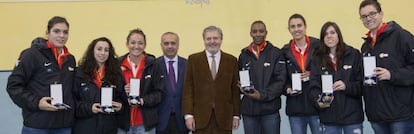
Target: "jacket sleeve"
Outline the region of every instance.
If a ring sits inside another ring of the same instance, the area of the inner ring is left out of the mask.
[[[244,59],[243,61],[245,54],[244,50],[242,50],[242,51],[238,58],[238,71],[243,70],[243,69],[246,65],[246,61]],[[239,94],[243,94],[242,90],[241,92],[239,85],[238,88],[239,90]],[[237,79],[237,80],[239,84],[240,78],[240,77]],[[238,72],[237,72],[238,74],[240,73]]]
[[[353,67],[350,69],[352,69],[352,73],[350,77],[349,81],[344,81],[346,87],[345,92],[347,95],[351,96],[360,97],[362,94],[363,73],[362,70],[362,55],[356,50],[354,50],[353,54],[352,52],[353,57],[356,57],[352,60],[354,60]]]
[[[282,94],[286,96],[291,96],[291,95],[287,93],[287,89],[290,88],[292,88],[292,85],[291,82],[292,84],[291,77],[287,75],[292,75],[290,74],[286,74],[285,79],[286,77],[286,80],[285,85],[284,85],[282,90]]]
[[[288,88],[292,88],[291,73],[290,69],[293,69],[293,67],[291,66],[293,61],[290,61],[290,60],[287,55],[286,53],[289,51],[287,47],[286,48],[287,43],[284,48],[283,46],[283,48],[282,51],[285,58],[286,63],[285,65],[286,71],[285,75],[286,81],[284,85],[282,90],[282,94],[286,96],[289,96],[289,94],[287,94],[287,90]]]
[[[183,91],[182,98],[182,115],[191,114],[193,115],[194,111],[194,106],[193,108],[194,102],[194,90],[193,71],[193,66],[194,62],[192,56],[190,56],[187,61],[186,69],[185,74]]]
[[[237,59],[235,59],[234,62],[235,63],[234,66],[233,70],[234,70],[233,74],[233,78],[231,86],[232,88],[232,96],[233,112],[233,116],[240,116],[240,107],[241,103],[240,96],[240,88],[238,87],[239,77],[239,73],[238,69],[239,69],[237,62]]]
[[[158,64],[154,61],[152,71],[152,77],[150,83],[150,89],[145,89],[143,90],[148,90],[144,96],[142,96],[144,100],[144,107],[152,107],[157,105],[161,103],[162,99],[165,98],[166,91],[165,90],[165,85],[163,81],[164,77]],[[148,87],[143,87],[146,88]]]
[[[316,60],[316,56],[314,56],[312,62],[313,60],[313,64],[311,66],[311,72],[312,72],[310,76],[310,86],[309,84],[310,93],[308,94],[311,101],[315,108],[320,109],[319,105],[318,104],[319,95],[320,95],[322,91],[321,82],[321,64],[320,62]]]
[[[292,81],[291,74],[289,70],[289,67],[292,67],[288,65],[289,63],[288,64],[286,60],[286,66],[285,64],[286,71],[285,76],[284,76],[286,80],[285,84],[284,85],[282,90],[282,94],[286,96],[290,96],[287,92],[288,87],[289,88],[292,88]]]
[[[9,95],[15,104],[21,108],[25,110],[28,110],[35,111],[39,110],[38,106],[39,102],[42,97],[38,95],[35,94],[34,89],[31,89],[27,87],[30,81],[34,81],[32,79],[33,75],[36,75],[36,65],[34,57],[30,50],[26,50],[21,53],[21,54],[18,60],[14,69],[8,79],[7,87],[7,91]]]
[[[74,93],[75,107],[75,116],[78,118],[83,118],[88,117],[92,115],[93,115],[92,108],[92,104],[94,104],[85,100],[83,100],[81,93],[82,88],[81,83],[82,85],[81,79],[83,78],[76,78],[74,84],[75,82],[74,88],[73,95]],[[85,84],[84,86],[86,86]]]
[[[412,34],[407,31],[403,30],[399,32],[399,40],[398,38],[400,44],[395,44],[400,46],[399,50],[398,48],[399,54],[403,54],[404,60],[403,67],[400,68],[396,70],[391,71],[391,77],[390,81],[394,84],[397,85],[406,86],[410,86],[414,85],[414,79],[412,79],[412,76],[414,76],[414,38]]]
[[[120,84],[118,84],[115,90],[115,97],[114,101],[117,102],[121,103],[122,105],[121,110],[118,112],[117,113],[121,114],[125,111],[128,111],[129,114],[129,108],[128,97],[126,93],[125,92],[124,87],[125,83],[122,75],[120,75]]]
[[[276,98],[280,97],[284,89],[285,84],[286,80],[286,72],[287,74],[286,67],[286,62],[283,55],[282,55],[279,50],[279,58],[276,58],[273,69],[271,73],[270,79],[265,87],[265,89],[260,93],[261,99],[260,97],[260,101],[270,101],[275,99]]]
[[[120,102],[122,105],[122,109],[114,114],[117,114],[117,123],[119,127],[120,128],[125,130],[129,130],[128,129],[130,125],[130,106],[128,101],[128,97],[124,89],[125,83],[124,77],[123,76],[121,71],[120,74],[120,83],[117,87],[116,92],[117,90],[115,100],[116,102]]]

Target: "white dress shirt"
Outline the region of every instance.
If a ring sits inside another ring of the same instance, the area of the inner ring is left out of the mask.
[[[221,51],[219,51],[215,54],[214,55],[215,57],[214,58],[216,62],[216,71],[218,74],[219,65],[221,57]],[[211,67],[212,62],[211,64],[212,60],[212,57],[210,57],[214,54],[212,54],[206,50],[206,54],[209,66],[210,70],[212,66]]]

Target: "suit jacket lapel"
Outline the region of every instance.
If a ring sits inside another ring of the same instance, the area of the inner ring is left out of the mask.
[[[179,58],[181,57],[178,57],[178,67],[177,71],[178,69],[177,85],[176,90],[177,88],[176,92],[177,91],[181,89],[183,85],[182,84],[183,82],[181,81],[184,81],[185,67],[186,66],[183,62],[185,61]]]
[[[208,59],[209,58],[211,57],[207,57],[205,50],[204,52],[203,50],[200,61],[198,65],[202,65],[201,66],[199,66],[203,68],[199,70],[208,70],[208,73],[206,74],[210,80],[213,80],[211,73],[209,64]],[[218,71],[217,74],[215,75],[218,75]],[[216,77],[217,79],[217,76]]]
[[[170,86],[171,87],[169,80],[169,77],[165,62],[165,58],[163,57],[161,57],[159,61],[161,66],[161,68],[163,72],[164,75],[165,73],[164,78],[164,83],[166,84],[167,92],[170,92],[171,90]]]
[[[166,66],[164,57],[162,57],[160,61],[161,66],[162,64],[162,69],[165,74],[168,75],[168,72]]]
[[[229,62],[225,61],[227,60],[223,52],[221,50],[221,54],[220,58],[221,58],[219,63],[219,67],[216,75],[216,79],[217,79],[221,76],[223,72],[225,67],[228,66],[225,64]]]

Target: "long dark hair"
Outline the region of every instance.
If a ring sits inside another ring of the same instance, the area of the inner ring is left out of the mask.
[[[338,43],[336,47],[335,58],[336,56],[336,65],[341,65],[342,60],[345,52],[345,43],[344,43],[341,31],[338,25],[334,22],[327,21],[322,27],[320,33],[320,39],[323,41],[320,41],[320,44],[318,50],[316,54],[321,61],[323,66],[329,68],[333,69],[332,66],[333,65],[330,55],[329,57],[330,50],[327,46],[324,41],[324,37],[325,39],[327,29],[332,26],[335,30],[338,36]]]
[[[109,45],[109,55],[107,61],[105,61],[105,70],[104,83],[102,84],[107,84],[116,85],[120,83],[121,73],[119,65],[117,61],[117,57],[118,57],[113,46],[111,42],[108,38],[104,37],[100,37],[92,41],[89,45],[82,58],[79,62],[79,68],[84,71],[83,72],[85,77],[83,78],[87,81],[92,80],[97,76],[94,75],[96,75],[95,71],[98,69],[98,65],[96,60],[94,57],[94,49],[96,45],[99,41],[103,41],[108,43]]]

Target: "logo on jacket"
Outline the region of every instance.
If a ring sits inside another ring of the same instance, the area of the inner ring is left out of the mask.
[[[74,71],[74,68],[72,67],[68,67],[68,70],[72,72]]]
[[[123,71],[127,70],[127,68],[123,66],[121,66],[121,70]]]
[[[53,64],[49,62],[50,63],[44,63],[44,66],[47,67]]]
[[[343,68],[345,70],[353,68],[352,67],[352,65],[344,65]]]
[[[269,67],[270,65],[270,63],[266,62],[264,63],[264,67]]]
[[[285,60],[287,61],[285,62],[289,64],[290,62],[290,60]]]
[[[110,85],[109,87],[114,88],[118,87],[115,85]]]
[[[151,78],[151,75],[146,75],[144,78],[146,79]]]
[[[389,54],[385,53],[380,53],[379,56],[381,58],[385,58],[389,57]]]
[[[17,60],[15,65],[17,68],[18,64],[19,66],[20,60]]]
[[[83,82],[79,85],[81,85],[81,89],[84,91],[88,91],[89,89],[87,85],[86,87],[86,83]]]

